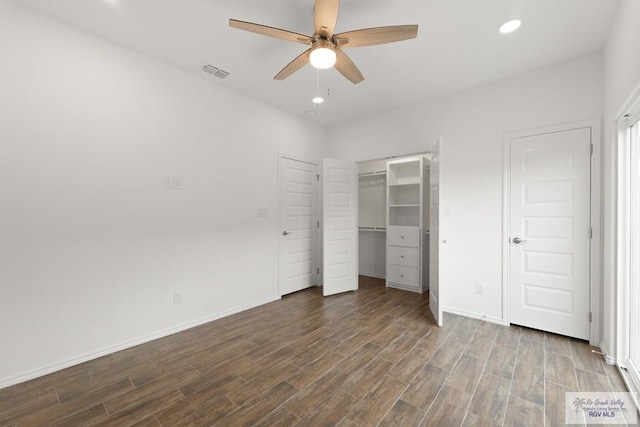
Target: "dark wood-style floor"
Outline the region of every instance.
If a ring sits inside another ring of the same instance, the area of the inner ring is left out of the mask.
[[[555,426],[564,425],[564,393],[568,391],[625,391],[616,369],[603,363],[587,343],[520,327],[506,327],[447,314],[444,327],[435,327],[424,296],[386,288],[381,280],[362,278],[359,292],[323,298],[318,289],[304,291],[275,302],[0,391],[0,426],[66,425],[159,426],[253,425],[432,426]]]

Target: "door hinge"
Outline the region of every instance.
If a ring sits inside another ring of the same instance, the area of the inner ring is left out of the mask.
[[[590,144],[590,154],[593,155],[594,149],[594,148],[593,144]]]
[[[319,228],[319,221],[317,221],[317,228]]]
[[[318,173],[316,176],[318,183],[320,180],[320,176]]]
[[[317,274],[320,274],[319,268],[317,268]]]
[[[590,228],[590,239],[593,239],[593,228]]]
[[[589,312],[589,323],[593,322],[592,321],[592,316],[593,318],[592,313],[593,312]]]

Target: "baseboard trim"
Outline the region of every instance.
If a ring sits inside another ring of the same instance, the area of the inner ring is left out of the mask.
[[[453,314],[485,321],[505,326],[507,325],[503,319],[493,317],[457,309],[448,307],[443,307],[442,311],[448,313]]]
[[[193,321],[185,323],[175,327],[167,329],[136,339],[110,347],[94,352],[88,353],[78,357],[40,369],[6,379],[0,380],[0,389],[24,382],[68,368],[101,357],[142,344],[177,333],[186,330],[253,308],[272,302],[280,300],[281,296],[274,296],[261,300],[257,301]]]

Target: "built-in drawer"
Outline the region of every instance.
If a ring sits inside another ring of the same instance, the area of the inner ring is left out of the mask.
[[[417,248],[420,246],[420,227],[397,227],[387,227],[387,245],[396,246],[414,247]]]
[[[395,246],[387,246],[387,263],[394,264],[402,266],[414,267],[418,268],[420,266],[419,261],[420,256],[418,248]]]
[[[387,264],[386,278],[387,282],[395,283],[403,285],[410,287],[418,288],[419,284],[419,268],[401,266],[392,264]]]

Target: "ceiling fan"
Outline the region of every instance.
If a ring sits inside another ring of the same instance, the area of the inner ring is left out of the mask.
[[[230,19],[229,23],[230,27],[236,28],[276,38],[304,44],[311,46],[282,69],[273,79],[283,80],[302,68],[308,62],[320,69],[335,67],[342,75],[355,84],[364,80],[362,73],[349,57],[344,53],[342,49],[377,45],[411,39],[417,37],[418,25],[403,25],[369,28],[334,34],[339,8],[339,0],[315,0],[314,32],[312,36],[305,35],[277,28],[254,23]]]

